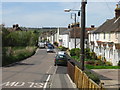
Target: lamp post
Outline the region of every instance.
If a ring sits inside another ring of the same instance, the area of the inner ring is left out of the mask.
[[[81,5],[82,3],[81,10],[81,39],[80,43],[81,51],[81,58],[80,56],[81,64],[81,68],[83,72],[84,70],[84,56],[85,58],[84,53],[85,55],[84,51],[84,47],[85,35],[85,9],[87,2],[87,0],[82,0]]]
[[[75,45],[74,47],[76,48],[76,30],[75,32],[76,28],[76,13],[71,13],[71,19],[73,14],[74,14],[74,21],[73,28],[75,41],[74,44],[75,42],[74,46]]]
[[[71,13],[71,19],[73,14],[74,14],[74,27],[73,28],[75,41],[74,44],[75,42],[74,46],[75,45],[74,47],[76,48],[76,30],[75,32],[76,28],[76,13]],[[80,10],[76,10],[68,9],[64,9],[65,12],[76,11],[78,11],[78,15],[80,15],[79,12],[80,14]]]

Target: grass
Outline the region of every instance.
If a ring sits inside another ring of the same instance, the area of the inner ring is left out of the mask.
[[[90,65],[86,65],[85,64],[86,68],[91,69],[120,69],[120,66],[96,66]]]
[[[20,61],[27,58],[31,56],[35,53],[36,49],[36,47],[34,46],[30,46],[32,47],[3,47],[2,61],[2,66],[3,66],[16,62]]]

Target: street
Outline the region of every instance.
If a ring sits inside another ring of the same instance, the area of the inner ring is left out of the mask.
[[[67,67],[65,66],[54,66],[54,61],[55,53],[48,53],[47,54],[46,49],[38,49],[35,55],[22,61],[2,68],[2,88],[44,88],[42,89],[51,88],[75,88],[75,87],[67,74]]]

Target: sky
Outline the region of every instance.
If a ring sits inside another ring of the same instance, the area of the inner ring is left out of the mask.
[[[67,27],[69,23],[70,24],[74,22],[74,19],[71,19],[71,13],[76,13],[77,15],[77,11],[68,12],[64,12],[64,9],[67,9],[80,10],[81,4],[80,2],[9,2],[5,1],[7,2],[2,2],[2,11],[0,14],[1,16],[2,14],[2,23],[5,24],[6,27],[12,27],[13,24],[18,24],[23,27],[33,27],[37,28],[44,27]],[[88,2],[86,6],[86,26],[89,27],[92,25],[94,25],[97,27],[104,23],[107,19],[109,19],[114,18],[115,14],[114,10],[115,10],[117,2],[117,1],[115,2]],[[80,22],[80,17],[77,17],[77,21]]]

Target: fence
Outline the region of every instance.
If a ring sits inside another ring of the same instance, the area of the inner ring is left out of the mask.
[[[68,73],[71,78],[76,85],[78,89],[79,88],[81,90],[82,88],[82,90],[86,89],[89,90],[87,89],[94,90],[106,90],[101,86],[103,85],[99,85],[97,84],[92,80],[80,69],[76,66],[72,65],[69,61],[68,63],[68,70],[67,68],[68,72]]]
[[[72,63],[68,62],[68,69],[67,67],[68,74],[74,83],[74,79],[75,67]]]

